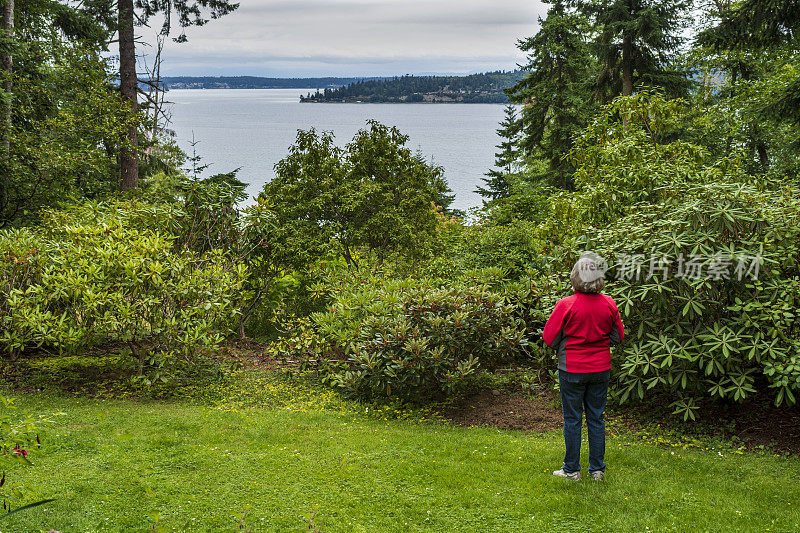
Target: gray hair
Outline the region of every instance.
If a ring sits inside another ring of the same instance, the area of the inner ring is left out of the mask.
[[[571,272],[570,279],[573,289],[577,292],[592,294],[599,293],[604,287],[604,281],[605,265],[596,260],[601,258],[592,255],[581,256],[574,266]]]

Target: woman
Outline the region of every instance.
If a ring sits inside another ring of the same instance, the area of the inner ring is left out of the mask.
[[[580,481],[580,456],[582,413],[585,409],[589,446],[589,473],[593,480],[604,480],[605,428],[604,415],[610,372],[610,346],[620,343],[625,333],[616,304],[612,298],[599,292],[604,288],[602,262],[598,256],[593,255],[580,257],[571,273],[570,280],[575,294],[559,301],[544,328],[543,336],[546,344],[558,352],[559,382],[564,420],[563,430],[566,450],[562,469],[552,472],[556,476]]]

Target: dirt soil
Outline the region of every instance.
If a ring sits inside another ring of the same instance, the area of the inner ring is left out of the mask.
[[[744,445],[752,451],[762,446],[772,451],[800,455],[800,408],[776,408],[765,400],[727,407],[707,406],[698,424],[684,424],[667,412],[661,412],[641,407],[612,410],[606,415],[633,430],[641,429],[650,424],[659,423],[663,429],[672,429],[683,434],[698,436],[715,436],[734,441],[736,445]],[[451,406],[440,411],[443,417],[457,424],[465,426],[493,426],[504,429],[538,432],[560,430],[562,426],[562,414],[553,393],[542,392],[533,397],[520,391],[498,390],[481,390],[461,399]]]
[[[666,410],[651,406],[642,406],[617,409],[615,414],[623,424],[633,429],[641,428],[645,422],[653,423],[659,422],[663,428],[672,429],[690,436],[706,436],[711,435],[732,441],[737,445],[744,445],[748,450],[768,449],[772,451],[800,455],[800,406],[775,408],[770,397],[763,397],[744,404],[736,404],[725,406],[714,404],[703,406],[698,424],[684,423],[674,417]]]
[[[440,414],[454,423],[465,426],[475,426],[488,425],[506,429],[541,432],[562,429],[562,414],[554,399],[546,394],[531,397],[521,392],[502,390],[498,391],[481,390],[460,400],[452,406],[442,410]]]
[[[800,410],[796,406],[793,410],[787,409],[781,410],[771,407],[755,412],[745,406],[737,406],[728,416],[735,424],[733,430],[727,433],[736,435],[739,439],[744,441],[748,447],[752,448],[759,445],[770,446],[782,451],[788,451],[796,455],[800,453]]]

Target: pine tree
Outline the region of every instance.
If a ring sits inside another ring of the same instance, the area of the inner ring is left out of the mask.
[[[564,156],[572,149],[574,135],[585,126],[592,113],[591,90],[588,82],[591,70],[591,60],[586,37],[590,30],[586,17],[579,13],[568,9],[563,0],[556,0],[544,20],[539,19],[540,29],[534,36],[519,42],[519,48],[528,53],[529,63],[522,68],[529,72],[516,84],[505,91],[510,101],[517,104],[522,104],[520,152],[523,159],[545,159],[546,173],[534,177],[552,185],[570,189],[572,169]]]
[[[519,154],[517,146],[521,123],[517,116],[516,109],[512,104],[505,107],[505,117],[497,132],[501,139],[501,143],[496,147],[500,150],[496,153],[495,168],[489,171],[482,180],[487,185],[484,187],[479,186],[476,192],[491,201],[507,197],[511,194],[508,178],[512,171]],[[485,200],[484,204],[490,203]]]
[[[165,35],[170,34],[173,17],[175,15],[181,28],[205,25],[209,20],[202,18],[202,10],[207,8],[213,20],[234,11],[239,6],[226,0],[135,0],[117,0],[117,25],[120,59],[120,93],[134,112],[138,112],[138,81],[136,69],[136,59],[134,25],[146,25],[150,18],[160,13],[165,17],[160,34]],[[128,129],[127,136],[131,148],[123,150],[120,156],[120,188],[124,190],[138,187],[138,127],[133,123]],[[186,37],[183,32],[179,37],[175,38],[175,42],[186,42]],[[140,9],[138,13],[134,12],[135,7]]]
[[[686,94],[690,86],[687,74],[672,66],[672,61],[684,40],[679,33],[685,26],[685,14],[691,3],[685,0],[576,0],[576,4],[582,12],[591,17],[596,26],[596,37],[593,43],[594,52],[602,65],[596,79],[595,95],[598,100],[606,102],[619,95],[630,96],[637,85],[665,88],[668,95],[681,96]]]
[[[192,155],[186,159],[190,165],[188,168],[184,169],[186,173],[190,175],[194,181],[199,181],[199,175],[209,168],[210,164],[202,163],[202,157],[197,153],[196,146],[201,142],[195,139],[194,131],[192,131],[192,139],[189,143],[192,149]]]

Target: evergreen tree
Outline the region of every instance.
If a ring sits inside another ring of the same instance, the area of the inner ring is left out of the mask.
[[[39,2],[7,0],[0,0],[2,6],[0,20],[0,95],[0,105],[3,109],[0,136],[3,161],[9,157],[10,139],[10,132],[13,126],[12,119],[14,106],[13,89],[15,55],[28,47],[22,42],[29,42],[42,38],[42,34],[57,30],[58,38],[71,42],[79,41],[96,48],[104,47],[106,40],[106,34],[102,16],[98,14],[97,3],[105,0],[89,0],[73,5],[56,2]],[[15,36],[15,27],[20,26],[19,35]]]
[[[507,178],[512,172],[519,154],[517,146],[521,123],[517,116],[516,108],[511,104],[505,107],[505,118],[497,132],[501,139],[501,143],[496,147],[500,150],[496,153],[495,167],[487,173],[483,180],[485,187],[479,186],[476,192],[491,201],[510,196],[510,185]],[[484,204],[490,203],[484,200]]]
[[[3,40],[2,53],[0,56],[0,67],[3,71],[4,77],[2,90],[4,94],[0,93],[5,98],[2,122],[2,131],[0,131],[0,138],[2,141],[2,158],[7,159],[9,150],[9,135],[12,125],[12,109],[11,97],[13,89],[12,79],[13,77],[13,55],[10,49],[13,42],[15,24],[14,20],[15,4],[14,0],[5,0],[2,13],[2,26],[0,26],[0,36]],[[4,191],[0,191],[0,205],[4,201],[2,197]]]
[[[642,85],[664,88],[669,95],[684,96],[690,87],[688,76],[673,65],[673,60],[683,42],[680,32],[685,26],[685,14],[690,5],[689,0],[576,0],[576,4],[582,12],[591,17],[596,26],[596,36],[593,43],[594,52],[602,65],[596,79],[596,96],[600,101],[607,102],[619,95],[632,95],[635,86]]]
[[[177,16],[178,22],[181,28],[205,25],[209,20],[202,18],[202,10],[207,8],[212,19],[218,18],[235,10],[239,4],[232,3],[227,0],[117,0],[117,26],[120,58],[119,62],[120,82],[120,92],[134,113],[138,112],[138,81],[136,69],[136,59],[134,25],[146,25],[150,18],[160,13],[165,17],[160,34],[168,35],[171,30],[173,15]],[[138,187],[138,126],[134,123],[129,126],[127,136],[131,149],[123,150],[120,157],[120,187],[124,190]],[[187,37],[183,33],[174,40],[177,42],[185,42]]]
[[[108,37],[107,27],[96,13],[97,0],[88,0],[70,5],[49,1],[16,0],[13,14],[3,10],[4,23],[8,31],[0,30],[0,57],[4,68],[0,69],[0,212],[0,227],[33,223],[44,209],[75,198],[101,198],[117,188],[112,177],[118,172],[117,159],[125,123],[137,120],[123,106],[101,53]]]
[[[556,0],[544,20],[539,19],[540,29],[534,36],[519,42],[519,48],[528,53],[529,63],[523,67],[528,73],[516,84],[505,91],[511,102],[524,105],[521,118],[520,153],[523,159],[540,158],[546,161],[546,172],[535,177],[562,188],[571,188],[571,168],[564,156],[571,150],[574,135],[584,127],[592,113],[591,92],[588,82],[591,70],[591,60],[586,37],[590,30],[586,17],[566,7],[563,0]]]
[[[794,51],[791,62],[796,66],[800,60],[797,46],[800,29],[800,0],[746,0],[729,9],[720,10],[720,22],[716,27],[708,29],[699,35],[698,44],[709,45],[718,50],[742,51],[747,50],[758,52],[768,50],[774,51],[786,47]],[[800,76],[788,83],[778,96],[764,107],[762,111],[765,116],[800,124]]]

